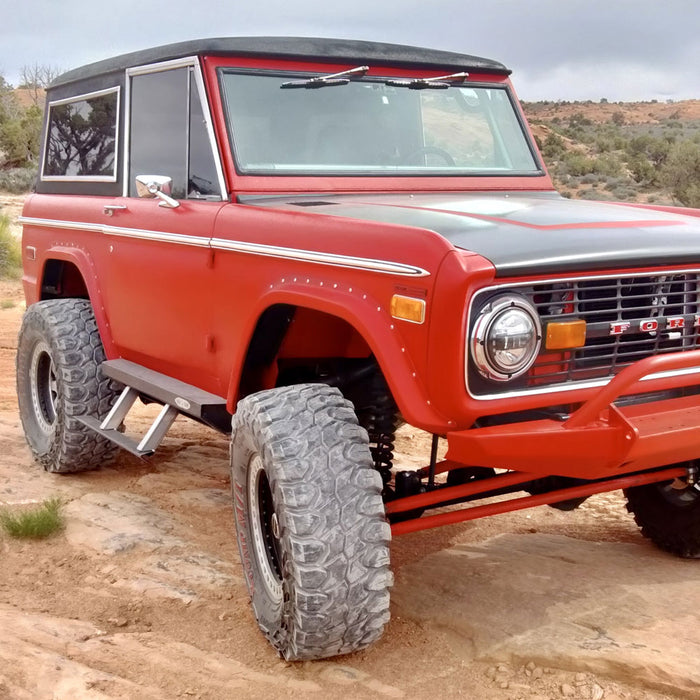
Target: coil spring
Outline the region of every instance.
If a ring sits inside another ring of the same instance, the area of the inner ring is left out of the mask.
[[[371,454],[375,468],[380,472],[385,488],[392,477],[393,456],[396,426],[396,405],[381,374],[376,374],[369,383],[368,392],[368,406],[362,413],[360,421],[367,431],[369,436]]]

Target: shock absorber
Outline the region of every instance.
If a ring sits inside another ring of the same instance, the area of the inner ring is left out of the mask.
[[[392,491],[388,485],[392,477],[393,456],[395,435],[397,420],[397,408],[386,383],[380,372],[376,372],[366,384],[366,401],[362,409],[358,411],[358,418],[360,423],[368,432],[371,453],[375,467],[383,478],[385,497]]]

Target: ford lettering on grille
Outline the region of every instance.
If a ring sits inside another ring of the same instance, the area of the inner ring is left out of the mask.
[[[655,275],[636,275],[609,277],[590,277],[545,283],[514,285],[508,290],[526,297],[537,309],[543,329],[552,323],[582,320],[586,322],[585,346],[563,350],[543,350],[528,375],[505,386],[488,385],[470,374],[469,384],[472,394],[483,396],[514,391],[536,391],[559,384],[571,384],[610,377],[634,362],[653,355],[697,349],[700,329],[700,271],[671,271]],[[483,299],[495,291],[485,290],[476,296],[473,308],[479,308]]]
[[[667,318],[659,317],[657,318],[641,320],[636,324],[629,322],[615,322],[610,324],[610,335],[619,335],[638,332],[647,333],[654,333],[660,330],[678,330],[686,327],[686,317],[669,317]],[[698,316],[694,316],[689,320],[695,328],[699,325]]]

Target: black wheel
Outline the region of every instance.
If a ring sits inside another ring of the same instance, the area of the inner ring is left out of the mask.
[[[264,391],[247,397],[240,402],[233,420],[231,458],[232,486],[239,551],[255,616],[263,633],[286,660],[315,659],[356,651],[379,639],[389,618],[389,588],[393,580],[389,567],[390,528],[384,517],[381,476],[372,466],[366,431],[359,426],[351,403],[336,389],[324,385],[305,384]]]
[[[627,498],[627,508],[634,516],[636,523],[640,526],[642,534],[654,542],[660,548],[682,557],[691,558],[700,558],[700,483],[690,484],[684,479],[680,479],[631,488],[624,491]]]
[[[104,418],[118,396],[119,387],[101,373],[100,364],[106,359],[90,302],[80,299],[58,299],[36,303],[27,309],[20,329],[16,362],[17,390],[20,414],[25,436],[35,458],[48,472],[62,473],[83,471],[97,468],[109,462],[116,455],[117,447],[76,420],[75,416],[86,414]]]

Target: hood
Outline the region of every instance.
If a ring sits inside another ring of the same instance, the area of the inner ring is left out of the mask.
[[[506,193],[353,195],[257,196],[240,197],[240,202],[249,205],[299,211],[427,229],[439,233],[456,247],[481,255],[493,263],[499,277],[611,269],[700,263],[700,218],[652,210],[623,204],[566,199],[554,192]]]

